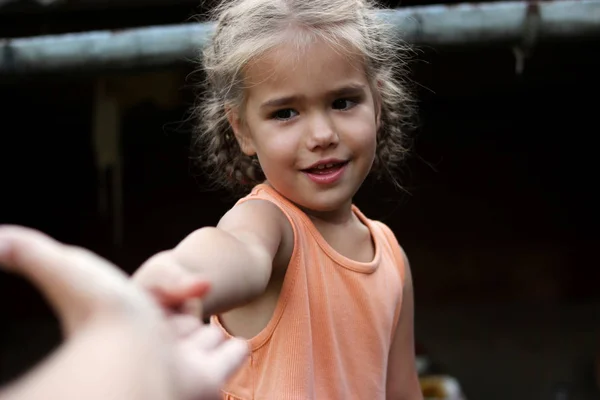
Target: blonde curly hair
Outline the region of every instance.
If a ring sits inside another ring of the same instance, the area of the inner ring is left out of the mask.
[[[395,171],[408,152],[407,128],[411,127],[413,112],[412,99],[406,87],[406,56],[409,47],[398,39],[393,28],[382,19],[375,4],[368,0],[225,0],[213,10],[211,19],[218,21],[212,38],[202,51],[202,67],[205,77],[195,110],[196,120],[194,148],[200,153],[197,159],[216,185],[245,192],[265,179],[257,158],[244,155],[227,120],[227,107],[241,107],[244,103],[244,68],[254,59],[282,43],[282,37],[292,29],[295,43],[298,47],[321,39],[336,49],[360,55],[373,90],[381,105],[380,128],[377,134],[377,148],[372,172],[379,177],[386,177],[400,187]]]

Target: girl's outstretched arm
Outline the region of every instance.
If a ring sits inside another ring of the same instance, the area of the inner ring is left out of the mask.
[[[224,216],[216,227],[207,227],[199,229],[190,234],[173,249],[159,253],[143,264],[133,277],[136,282],[153,293],[166,306],[186,306],[187,312],[196,313],[206,316],[226,311],[249,302],[264,292],[271,277],[274,261],[289,258],[293,241],[293,235],[291,227],[281,210],[266,200],[252,200],[240,204],[233,208]],[[188,294],[193,286],[204,281],[210,283],[211,291],[202,301],[202,310],[199,309],[199,301],[189,300],[193,297]]]
[[[416,367],[414,332],[414,303],[412,277],[408,261],[405,255],[405,261],[406,269],[401,312],[395,334],[390,351],[388,363],[387,377],[386,396],[387,400],[422,400],[423,398]]]

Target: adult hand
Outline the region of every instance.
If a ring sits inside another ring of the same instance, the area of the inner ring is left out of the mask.
[[[59,349],[41,365],[0,393],[3,400],[71,399],[152,400],[194,400],[218,398],[220,387],[244,360],[248,350],[245,342],[233,339],[227,341],[217,328],[205,326],[198,320],[187,320],[177,334],[173,330],[169,318],[151,297],[132,283],[125,274],[109,262],[82,248],[64,245],[37,231],[15,226],[0,227],[0,263],[9,271],[24,276],[40,289],[56,312],[64,328],[66,339]],[[201,296],[209,290],[208,285],[195,285],[193,296]]]

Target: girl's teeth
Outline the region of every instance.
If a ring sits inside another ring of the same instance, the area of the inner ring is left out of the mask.
[[[317,169],[319,169],[330,168],[334,166],[336,164],[331,163],[329,164],[324,164],[318,165]]]

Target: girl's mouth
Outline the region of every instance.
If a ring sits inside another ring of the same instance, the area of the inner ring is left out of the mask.
[[[344,172],[348,163],[347,160],[343,162],[339,162],[323,163],[318,165],[318,166],[302,170],[313,182],[321,184],[331,184],[336,182],[340,179]]]

